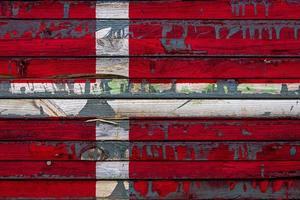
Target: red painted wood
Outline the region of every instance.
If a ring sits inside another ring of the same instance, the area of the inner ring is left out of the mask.
[[[299,180],[287,179],[278,179],[274,180],[205,180],[187,181],[165,180],[137,181],[132,181],[131,199],[148,199],[152,198],[159,199],[232,199],[236,198],[247,199],[289,199],[298,198],[300,186]]]
[[[48,19],[71,18],[95,18],[95,7],[96,1],[0,1],[0,18],[32,18],[39,19],[44,18]]]
[[[129,5],[129,17],[132,19],[283,19],[298,19],[298,14],[300,10],[300,6],[298,2],[294,1],[280,1],[272,0],[257,2],[255,11],[254,2],[247,2],[243,4],[243,1],[218,0],[208,1],[159,0],[154,2],[150,1],[130,1]],[[34,18],[38,19],[45,18],[55,19],[60,18],[80,18],[84,19],[89,18],[95,18],[95,1],[37,1],[33,2],[27,1],[20,2],[16,1],[2,1],[0,5],[0,18]],[[70,11],[65,11],[65,6]],[[245,6],[244,12],[243,10],[243,6]],[[162,10],[165,12],[158,12]]]
[[[272,0],[262,1],[222,0],[198,1],[171,0],[160,0],[156,1],[132,1],[129,5],[130,13],[130,18],[161,19],[299,19],[300,5],[298,1],[284,1]],[[257,2],[256,7],[256,14],[254,3]],[[244,14],[243,11],[243,5],[244,9]]]
[[[277,160],[286,160],[284,161],[300,160],[300,155],[296,152],[300,152],[300,144],[290,143],[277,143],[273,142],[269,143],[251,142],[243,142],[235,143],[231,142],[227,143],[211,142],[203,142],[187,143],[181,142],[174,144],[166,141],[162,143],[147,143],[143,145],[132,142],[131,144],[131,152],[130,161],[135,160],[161,160],[180,161],[189,160],[193,161],[198,160],[219,160],[217,161],[225,160],[229,161],[236,160],[266,160],[270,161]]]
[[[0,140],[95,140],[96,134],[96,127],[95,123],[91,122],[85,122],[86,119],[65,120],[63,119],[30,119],[26,120],[10,119],[0,119]]]
[[[131,55],[143,56],[148,55],[166,55],[205,56],[209,55],[212,56],[216,55],[229,56],[263,56],[267,55],[278,56],[297,56],[300,54],[299,47],[299,42],[297,34],[299,34],[299,29],[294,29],[297,25],[295,21],[251,21],[235,20],[229,21],[219,20],[203,21],[189,20],[185,21],[181,20],[168,21],[152,20],[131,20],[129,28],[131,32],[129,42],[130,46],[129,51]]]
[[[277,119],[273,120],[263,119],[239,119],[235,120],[223,119],[194,119],[154,120],[156,119],[148,120],[132,120],[130,122],[130,140],[185,140],[189,141],[200,140],[248,140],[246,141],[255,140],[300,140],[300,120],[282,120]]]
[[[0,177],[3,179],[95,179],[96,171],[96,166],[95,162],[69,161],[10,161],[6,162],[0,162]]]
[[[188,79],[184,81],[194,81],[190,79],[203,79],[202,82],[214,82],[218,79],[240,79],[239,82],[258,82],[263,78],[262,82],[269,82],[276,81],[276,79],[288,79],[282,82],[288,82],[288,81],[297,82],[300,76],[299,63],[300,65],[300,59],[294,58],[206,58],[185,58],[181,57],[173,58],[147,58],[131,57],[129,60],[129,78],[165,78]],[[15,78],[59,78],[69,75],[96,74],[96,65],[95,58],[35,58],[30,57],[22,58],[0,58],[0,75]],[[290,78],[296,79],[294,81]]]
[[[290,161],[274,162],[270,161],[260,162],[252,161],[254,162],[245,161],[219,162],[215,161],[193,162],[188,161],[184,162],[161,162],[131,161],[129,164],[129,174],[130,178],[135,179],[228,179],[232,178],[237,179],[250,179],[273,178],[294,178],[299,177],[300,173],[300,162],[296,161]]]
[[[134,57],[130,58],[129,75],[132,78],[175,78],[177,79],[182,78],[191,79],[189,78],[206,79],[265,79],[264,82],[272,81],[273,78],[283,79],[298,78],[300,77],[300,70],[299,68],[300,60],[295,58],[235,58],[188,58],[184,57],[170,58],[138,58]],[[240,82],[245,82],[245,80],[240,80]]]
[[[289,143],[287,142],[227,142],[184,142],[180,141],[175,143],[171,142],[141,142],[115,141],[97,142],[93,141],[79,142],[70,141],[58,142],[32,142],[21,142],[16,141],[12,142],[0,142],[0,160],[74,160],[85,160],[89,159],[94,160],[138,160],[155,160],[160,161],[164,160],[175,161],[186,161],[213,160],[222,161],[245,160],[262,160],[279,161],[300,160],[300,156],[298,152],[300,151],[300,143],[294,142]],[[102,155],[97,151],[93,150],[98,147],[103,150],[107,158],[101,158]],[[130,152],[129,158],[123,154],[126,150]]]
[[[0,183],[0,198],[59,198],[82,198],[80,197],[90,198],[90,199],[95,197],[96,185],[96,181],[78,181],[74,180],[70,181],[37,180],[19,181],[14,181],[2,180]]]
[[[3,56],[74,56],[95,56],[95,34],[96,20],[0,20],[0,29],[2,30],[0,33],[0,55]]]
[[[70,75],[90,74],[92,75],[96,73],[96,60],[93,58],[0,58],[0,75],[15,78],[53,78]]]

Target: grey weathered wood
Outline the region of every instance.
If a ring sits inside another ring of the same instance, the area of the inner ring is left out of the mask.
[[[201,80],[193,79],[193,83],[185,83],[175,79],[165,79],[161,80],[155,79],[108,79],[87,79],[83,82],[76,79],[58,80],[54,79],[44,80],[34,80],[26,79],[15,82],[15,80],[4,80],[0,81],[0,98],[142,98],[154,99],[158,98],[162,99],[169,98],[202,98],[300,98],[299,83],[239,83],[234,80],[220,80],[215,83],[209,83],[201,82]]]
[[[0,117],[44,117],[53,116],[57,117],[62,116],[76,116],[99,117],[103,119],[110,119],[136,117],[231,117],[235,118],[248,117],[272,118],[281,117],[289,117],[298,118],[300,114],[300,107],[298,99],[292,100],[255,100],[251,99],[243,100],[206,100],[186,99],[158,100],[136,99],[127,100],[117,99],[113,100],[99,99],[18,99],[0,99]]]

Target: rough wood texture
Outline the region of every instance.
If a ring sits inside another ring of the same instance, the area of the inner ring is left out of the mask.
[[[227,199],[233,199],[237,197],[251,199],[296,199],[300,196],[299,191],[300,184],[298,180],[286,179],[269,180],[264,180],[197,180],[193,181],[157,180],[144,181],[142,180],[120,181],[84,181],[80,180],[64,181],[43,180],[15,181],[8,180],[0,182],[0,198],[18,198],[20,197],[34,199],[47,199],[51,198],[60,199],[70,198],[83,199],[93,199],[96,197],[99,199],[117,199],[121,200],[130,199],[136,199],[183,200],[188,198],[201,199],[214,199],[218,198]]]
[[[235,80],[216,80],[216,82],[208,83],[209,81],[201,79],[112,79],[106,78],[104,79],[65,79],[61,80],[53,79],[42,80],[20,79],[9,79],[0,81],[0,98],[100,98],[117,99],[122,98],[157,99],[184,98],[182,99],[191,98],[300,98],[300,84],[293,83],[293,79],[283,83],[239,83]]]
[[[299,56],[300,52],[298,47],[299,45],[298,35],[300,22],[291,20],[182,20],[75,20],[0,20],[0,56],[110,56],[197,56]]]
[[[88,180],[103,179],[107,180],[124,179],[158,179],[179,179],[183,180],[188,179],[258,179],[281,178],[295,178],[299,177],[300,163],[299,161],[219,161],[210,161],[196,162],[184,161],[180,162],[174,161],[124,161],[110,161],[100,162],[88,161],[84,162],[80,161],[1,161],[0,170],[0,179],[66,179],[70,180],[75,179],[84,179]]]
[[[221,100],[179,99],[181,100],[141,99],[137,100],[133,99],[116,99],[112,100],[100,99],[0,99],[0,117],[6,118],[41,117],[92,117],[106,119],[121,119],[145,117],[207,117],[211,118],[213,117],[220,118],[224,117],[239,118],[278,118],[282,117],[289,118],[298,118],[300,113],[299,99],[291,100]]]
[[[248,1],[238,0],[232,1],[228,0],[196,1],[173,0],[145,1],[128,1],[109,0],[105,1],[51,1],[47,2],[39,1],[32,2],[28,1],[2,1],[0,5],[0,18],[34,18],[38,19],[43,18],[81,18],[83,19],[96,17],[101,19],[105,18],[112,19],[110,18],[137,19],[222,19],[298,19],[298,14],[300,10],[300,6],[298,1],[294,1],[286,0],[282,1],[270,0],[258,1],[254,0]]]
[[[108,58],[104,57],[91,58],[73,57],[63,58],[65,57],[48,57],[44,58],[34,57],[27,57],[23,58],[13,57],[0,57],[0,74],[2,79],[58,79],[85,78],[89,77],[100,78],[108,78],[112,76],[118,76],[121,78],[157,79],[161,78],[168,79],[185,79],[186,83],[194,79],[202,80],[202,82],[215,82],[219,79],[235,79],[238,83],[255,82],[265,83],[274,82],[280,82],[280,79],[287,79],[289,81],[299,82],[300,74],[299,66],[300,62],[300,58],[272,58],[270,57],[256,58],[251,57],[247,58],[232,58],[188,57],[113,57]]]
[[[99,120],[94,120],[89,118],[77,119],[54,118],[50,119],[47,118],[43,119],[0,119],[0,141],[46,141],[50,140],[71,141],[118,140],[143,141],[212,141],[294,141],[300,141],[300,120],[264,119],[238,119],[234,120],[226,119],[197,119],[193,118],[187,119],[158,119],[116,120],[103,121]]]
[[[207,160],[212,161],[216,160],[221,161],[246,160],[252,161],[254,160],[261,161],[259,160],[279,161],[300,160],[299,152],[300,150],[300,142],[209,142],[184,142],[180,141],[176,142],[148,142],[110,141],[102,142],[98,141],[74,142],[69,141],[57,142],[43,141],[35,142],[31,141],[29,142],[0,142],[0,160],[58,160],[74,160],[109,161],[120,161],[124,160],[135,161],[149,161],[153,160],[158,161],[203,161]]]

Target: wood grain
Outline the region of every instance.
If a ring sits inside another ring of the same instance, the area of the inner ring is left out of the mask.
[[[84,98],[99,98],[118,99],[123,98],[148,99],[197,98],[284,98],[300,98],[300,84],[290,79],[283,83],[238,83],[235,79],[223,80],[217,80],[211,83],[205,79],[116,79],[102,78],[104,79],[49,79],[45,80],[33,79],[12,79],[0,80],[0,98],[65,98],[69,99]],[[273,78],[273,82],[278,81]],[[277,80],[279,81],[285,81],[285,80]]]
[[[240,83],[255,82],[265,83],[280,82],[280,79],[287,79],[295,82],[299,82],[300,72],[299,68],[300,58],[274,58],[270,57],[256,58],[251,57],[245,58],[236,58],[232,57],[228,58],[192,57],[174,57],[170,58],[166,57],[112,57],[108,58],[104,57],[91,58],[73,57],[25,57],[21,58],[15,57],[0,57],[0,72],[1,78],[5,79],[66,79],[92,77],[97,78],[107,75],[106,79],[111,75],[119,76],[125,78],[127,77],[135,79],[184,79],[189,82],[195,79],[202,80],[202,82],[215,82],[219,79],[233,79]]]
[[[116,56],[224,56],[299,56],[299,42],[298,38],[299,26],[299,22],[294,20],[184,20],[76,20],[0,20],[0,56]]]
[[[299,195],[299,180],[285,179],[270,180],[267,179],[263,180],[196,180],[192,181],[170,180],[155,180],[145,181],[141,180],[115,181],[78,181],[44,180],[12,181],[10,180],[0,181],[0,198],[16,198],[45,199],[53,198],[60,199],[67,197],[79,199],[91,199],[95,197],[109,199],[138,199],[155,199],[182,200],[189,197],[196,198],[215,199],[217,198],[232,199],[237,197],[251,199],[256,199],[260,198],[267,199],[296,199]],[[17,191],[15,188],[19,188]]]
[[[108,180],[123,179],[125,180],[129,178],[134,180],[143,179],[193,179],[252,179],[295,178],[299,177],[299,161],[217,161],[210,161],[198,162],[184,161],[180,162],[174,161],[167,161],[163,162],[157,161],[122,161],[100,162],[88,161],[84,162],[80,161],[1,161],[0,169],[0,179],[49,179],[68,180],[81,179],[90,180],[101,179]]]
[[[210,118],[215,117],[220,118],[224,117],[239,118],[278,118],[282,117],[289,118],[298,118],[299,114],[299,100],[253,100],[249,99],[245,100],[209,100],[191,99],[165,100],[159,99],[155,100],[151,99],[116,99],[112,100],[102,99],[0,99],[0,109],[1,117],[8,118],[16,118],[31,117],[35,118],[46,117],[92,117],[106,119],[121,119],[145,117],[206,117]]]
[[[0,141],[54,141],[79,141],[109,140],[152,141],[244,141],[300,141],[300,124],[299,120],[267,119],[237,119],[233,120],[227,119],[202,119],[192,118],[188,119],[184,118],[180,119],[148,119],[114,120],[112,119],[107,122],[99,120],[95,120],[87,118],[79,118],[75,119],[69,118],[47,118],[43,119],[0,119]]]
[[[74,161],[79,160],[83,161],[87,160],[92,161],[123,161],[127,160],[132,161],[217,161],[256,161],[296,161],[300,160],[299,152],[300,150],[300,142],[209,142],[181,142],[183,141],[171,142],[167,141],[163,142],[151,142],[107,141],[103,142],[99,141],[71,142],[72,141],[54,142],[46,141],[32,142],[34,141],[26,142],[10,141],[12,142],[0,142],[0,160],[14,161],[15,160],[22,161],[33,160],[66,160]]]
[[[223,19],[299,19],[297,14],[300,10],[299,2],[295,1],[277,1],[273,0],[261,1],[249,1],[245,2],[241,0],[232,1],[228,0],[198,1],[191,1],[175,0],[171,2],[166,0],[153,1],[119,1],[115,0],[113,1],[62,1],[48,2],[38,1],[32,2],[24,1],[20,2],[16,1],[2,1],[0,5],[1,10],[0,15],[1,18],[34,18],[38,19],[45,18],[65,18],[69,19],[76,18],[80,18],[84,19],[91,18],[119,18],[128,19],[129,16],[132,19]],[[158,12],[162,10],[165,12]]]

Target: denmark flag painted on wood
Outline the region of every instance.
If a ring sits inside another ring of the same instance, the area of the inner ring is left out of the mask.
[[[299,157],[300,143],[299,115],[300,109],[298,100],[247,100],[191,100],[187,99],[158,100],[146,99],[110,99],[106,100],[92,99],[63,100],[55,99],[0,100],[0,165],[0,198],[69,198],[166,199],[198,199],[223,198],[234,198],[240,195],[244,198],[299,198],[299,183],[300,167]],[[56,79],[83,78],[103,78],[112,77],[130,79],[159,79],[154,82],[168,84],[175,79],[182,79],[181,84],[193,82],[213,83],[221,79],[237,79],[241,82],[262,84],[277,83],[273,93],[284,95],[290,94],[287,86],[280,83],[292,82],[293,94],[298,95],[300,53],[299,46],[299,21],[300,3],[293,1],[186,1],[141,1],[48,1],[42,2],[8,1],[0,2],[0,74],[3,79],[14,79],[7,90],[12,93],[30,94],[30,89],[44,93],[56,91],[55,87],[44,85]],[[83,84],[80,80],[73,85],[66,83],[70,93],[81,94],[91,90],[90,84]],[[32,79],[32,87],[21,80]],[[168,98],[174,97],[172,92],[177,91],[172,86]],[[289,117],[294,119],[277,119]],[[20,119],[24,116],[31,119]],[[135,93],[140,93],[144,88]]]

